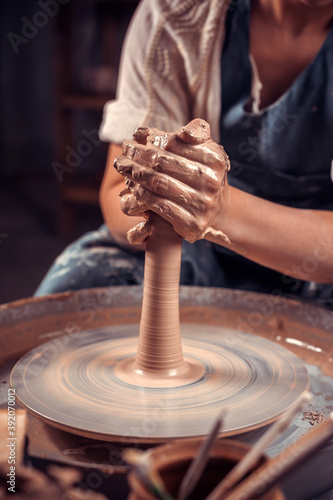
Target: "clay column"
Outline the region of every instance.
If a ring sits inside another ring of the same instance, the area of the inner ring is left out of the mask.
[[[146,248],[143,299],[139,341],[136,359],[136,369],[145,372],[154,372],[166,375],[180,367],[183,363],[183,358],[180,334],[179,307],[179,280],[180,274],[182,238],[175,232],[170,224],[152,212],[150,219],[152,230],[147,242]]]

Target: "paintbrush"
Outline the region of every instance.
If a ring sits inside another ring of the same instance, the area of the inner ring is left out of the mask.
[[[252,467],[256,464],[266,448],[285,430],[287,429],[294,418],[311,400],[312,396],[310,392],[305,392],[282,416],[282,417],[273,424],[264,434],[259,440],[239,462],[233,468],[222,480],[209,495],[205,500],[218,500],[250,471]]]
[[[129,464],[133,466],[135,471],[140,478],[145,484],[155,497],[161,500],[174,500],[172,496],[168,492],[164,483],[157,470],[152,467],[151,460],[149,453],[134,449],[126,448],[128,449],[123,450],[122,455],[123,459]]]
[[[289,472],[304,460],[312,453],[317,450],[326,443],[333,434],[333,411],[327,420],[312,429],[274,458],[270,459],[233,489],[224,497],[224,500],[247,500],[254,499],[260,496],[272,487],[279,481]]]
[[[221,429],[225,413],[224,409],[215,421],[207,438],[203,442],[200,447],[197,454],[192,461],[180,485],[178,493],[177,500],[186,500],[192,492],[200,479],[209,459],[210,451],[215,441],[217,435]]]

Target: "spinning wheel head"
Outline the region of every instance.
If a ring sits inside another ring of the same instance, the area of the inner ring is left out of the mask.
[[[117,367],[126,360],[134,360],[137,349],[138,325],[122,325],[78,333],[43,345],[24,356],[13,369],[11,382],[22,405],[36,416],[61,429],[81,435],[111,441],[136,442],[163,442],[171,438],[202,436],[208,432],[213,421],[223,408],[228,408],[223,431],[223,435],[235,435],[270,423],[292,404],[308,387],[308,375],[304,364],[290,351],[266,339],[218,327],[199,325],[181,325],[184,359],[205,369],[197,378],[173,386],[168,377],[168,387],[158,382],[138,385],[126,380],[117,373]]]

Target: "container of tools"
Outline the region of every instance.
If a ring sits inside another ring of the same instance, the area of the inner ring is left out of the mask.
[[[184,495],[181,486],[184,478],[191,464],[198,453],[202,444],[202,439],[187,439],[156,447],[145,453],[147,459],[145,468],[135,467],[129,474],[128,479],[131,490],[128,500],[155,500],[159,498],[165,500],[201,500],[208,499],[213,491],[222,480],[244,456],[249,452],[250,446],[244,443],[230,439],[221,439],[216,441],[210,451],[208,460],[204,470],[200,473],[200,477],[194,478],[196,484],[192,492]],[[286,500],[278,485],[266,491],[264,483],[262,487],[263,495],[259,490],[255,498],[262,500]],[[268,459],[262,454],[247,475],[250,474]],[[226,498],[232,493],[232,489],[222,496]]]

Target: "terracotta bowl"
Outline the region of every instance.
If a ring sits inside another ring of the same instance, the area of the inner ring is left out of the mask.
[[[189,439],[175,442],[165,445],[159,446],[151,450],[150,453],[155,469],[159,472],[170,494],[175,498],[177,497],[178,489],[185,474],[193,458],[196,454],[202,441],[201,439]],[[246,444],[235,440],[223,439],[216,442],[211,452],[211,456],[207,466],[195,490],[190,497],[190,500],[204,500],[220,481],[247,452],[251,448]],[[156,498],[149,490],[144,483],[138,476],[135,471],[131,471],[128,476],[128,480],[131,490],[128,500],[155,500]],[[262,500],[286,500],[283,494],[278,486],[276,486],[258,498]],[[263,455],[259,460],[254,469],[266,461],[268,459]]]

